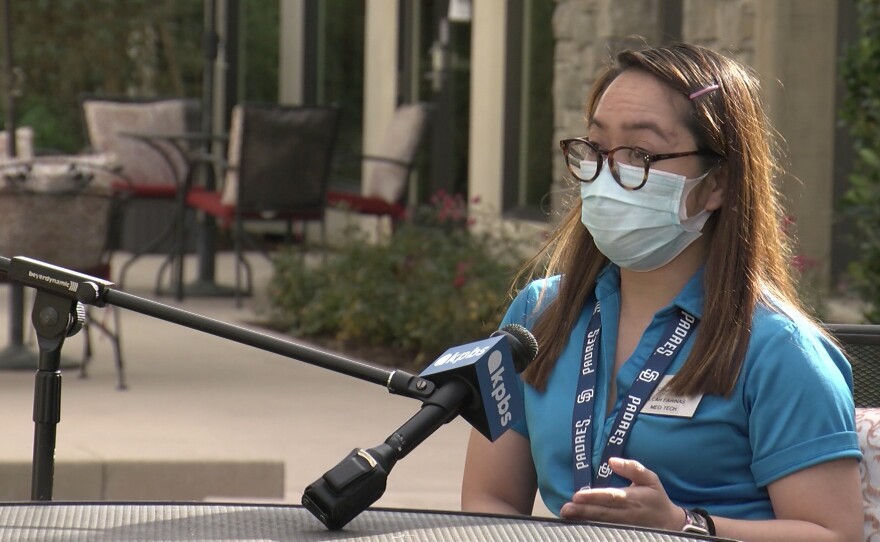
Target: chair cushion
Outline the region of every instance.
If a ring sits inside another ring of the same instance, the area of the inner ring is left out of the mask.
[[[880,540],[880,408],[857,408],[855,414],[858,437],[863,459],[859,466],[861,476],[864,517],[864,530],[865,540],[872,541]]]
[[[241,105],[238,104],[233,107],[230,125],[229,140],[227,152],[228,167],[224,176],[221,201],[226,205],[235,205],[237,201],[238,189],[238,169],[240,164],[242,143],[242,134],[243,110]]]
[[[187,194],[186,203],[188,207],[193,207],[222,220],[224,227],[229,227],[235,218],[235,205],[224,204],[221,192],[210,191],[200,188],[195,188]],[[242,212],[242,219],[285,220],[319,220],[323,217],[320,210],[310,210],[305,212],[276,213],[272,214],[252,212]]]
[[[136,185],[157,184],[174,184],[185,177],[188,168],[185,160],[170,142],[157,141],[156,145],[164,151],[168,159],[155,149],[142,141],[121,135],[120,132],[143,133],[185,133],[187,129],[187,110],[193,107],[190,99],[170,99],[151,102],[128,102],[99,99],[84,100],[82,106],[91,146],[95,151],[114,153],[126,177]]]
[[[394,220],[405,218],[406,212],[406,208],[395,203],[390,203],[383,198],[362,196],[358,194],[338,191],[329,191],[327,197],[329,205],[353,210],[363,214],[382,216],[383,215],[391,216]]]
[[[408,104],[398,106],[381,147],[370,153],[409,164],[413,162],[427,119],[427,108],[422,104]],[[362,192],[365,197],[378,198],[390,203],[400,203],[405,193],[410,169],[395,164],[378,162],[368,162],[369,169],[364,181]]]
[[[186,201],[187,206],[199,209],[208,214],[223,220],[225,226],[228,227],[234,217],[235,210],[235,206],[223,203],[221,193],[198,188],[194,188],[187,194]]]

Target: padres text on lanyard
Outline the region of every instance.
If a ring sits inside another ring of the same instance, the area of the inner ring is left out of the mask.
[[[659,382],[698,323],[695,317],[680,308],[678,318],[670,322],[645,366],[631,386],[623,405],[620,409],[610,432],[595,479],[593,479],[592,459],[593,441],[591,428],[595,407],[594,398],[597,380],[596,371],[596,362],[599,358],[601,328],[600,305],[597,301],[584,338],[583,355],[572,422],[574,490],[595,487],[607,487],[610,482],[612,473],[607,461],[612,457],[621,457],[630,429],[642,407],[650,397]]]

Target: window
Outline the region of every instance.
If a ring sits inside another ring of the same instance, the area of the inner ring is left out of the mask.
[[[549,212],[549,194],[552,178],[551,160],[556,156],[557,146],[553,140],[553,100],[552,96],[554,41],[551,22],[555,3],[542,0],[511,0],[508,7],[507,60],[507,74],[505,104],[505,124],[506,128],[503,200],[505,215],[523,219],[543,220]]]

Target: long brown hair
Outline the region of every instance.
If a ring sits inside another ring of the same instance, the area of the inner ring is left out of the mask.
[[[703,233],[711,236],[704,273],[705,302],[702,321],[688,360],[669,385],[672,392],[683,395],[707,394],[726,395],[732,391],[746,354],[753,314],[758,303],[781,302],[802,313],[788,265],[789,248],[780,226],[781,208],[779,195],[773,181],[777,171],[769,123],[760,100],[758,80],[744,66],[714,51],[687,43],[663,47],[623,51],[597,78],[585,106],[588,121],[609,84],[624,70],[637,69],[649,73],[673,89],[688,95],[716,83],[720,88],[693,99],[686,123],[701,149],[707,149],[724,159],[716,172],[725,182],[724,206],[714,212]],[[547,276],[561,275],[558,295],[539,304],[540,314],[532,331],[542,347],[538,357],[523,374],[526,382],[542,391],[565,343],[557,338],[569,336],[593,290],[598,273],[607,263],[580,220],[580,205],[573,205],[539,253],[526,264],[521,273],[532,277],[543,266]]]

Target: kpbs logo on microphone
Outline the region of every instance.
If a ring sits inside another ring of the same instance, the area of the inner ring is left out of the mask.
[[[420,375],[441,384],[445,379],[460,378],[477,387],[476,391],[480,396],[481,408],[465,407],[461,415],[491,441],[495,440],[510,427],[513,422],[522,418],[524,414],[524,408],[519,386],[516,380],[516,372],[509,343],[502,335],[451,348],[429,365]]]

